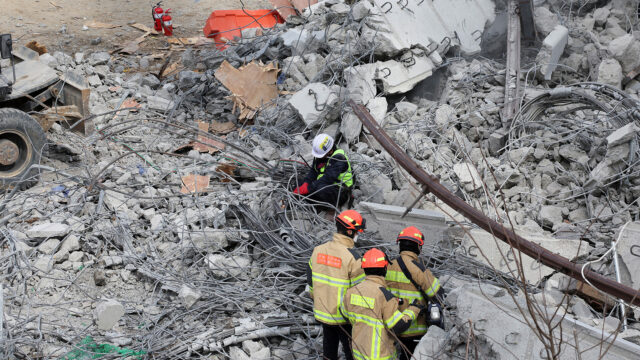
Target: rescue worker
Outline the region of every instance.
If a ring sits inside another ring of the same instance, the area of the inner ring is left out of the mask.
[[[356,210],[345,210],[336,217],[336,224],[337,232],[333,234],[332,240],[314,248],[307,270],[307,281],[313,302],[314,318],[322,324],[323,334],[323,359],[338,360],[338,346],[341,342],[346,359],[352,360],[350,345],[351,324],[338,312],[345,291],[365,279],[359,254],[353,249],[360,233],[365,229],[365,220]]]
[[[438,307],[439,319],[432,323],[428,317],[431,311],[426,311],[425,316],[421,316],[414,320],[409,328],[400,334],[401,346],[401,354],[400,359],[410,359],[412,354],[421,338],[427,331],[428,324],[443,327],[440,303],[433,298],[437,295],[442,299],[443,291],[440,286],[439,280],[428,270],[419,258],[424,241],[424,235],[415,227],[411,226],[402,230],[395,241],[399,244],[399,256],[392,261],[386,274],[387,289],[397,297],[403,299],[403,303],[400,307],[401,310],[407,308],[409,303],[416,301],[423,307],[427,307],[427,301],[433,299],[429,305]]]
[[[408,329],[411,324],[419,315],[422,309],[417,304],[409,304],[403,311],[399,310],[399,299],[386,289],[385,279],[388,263],[386,255],[380,249],[374,248],[366,252],[362,260],[362,267],[366,276],[365,280],[354,287],[347,290],[341,306],[341,312],[349,320],[353,327],[352,332],[352,347],[354,359],[367,360],[398,359],[395,344],[397,336]]]
[[[336,148],[333,138],[326,134],[319,134],[314,139],[312,145],[312,152],[314,159],[311,169],[307,174],[302,183],[292,193],[306,196],[312,200],[338,207],[342,205],[349,199],[354,182],[354,178],[350,163],[344,150]]]

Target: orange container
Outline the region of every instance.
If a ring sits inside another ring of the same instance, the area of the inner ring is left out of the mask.
[[[260,27],[269,28],[273,27],[278,23],[285,23],[275,10],[263,9],[265,10],[219,10],[213,11],[207,21],[203,31],[205,36],[214,39],[220,49],[224,49],[226,40],[232,40],[236,37],[241,38],[241,29],[250,28],[255,28]]]

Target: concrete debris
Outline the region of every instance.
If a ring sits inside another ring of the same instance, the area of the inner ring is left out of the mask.
[[[617,88],[621,88],[621,84],[624,77],[620,63],[614,59],[604,59],[600,64],[598,70],[598,82],[599,82],[613,86]]]
[[[95,318],[96,324],[100,330],[110,330],[117,324],[120,319],[124,314],[124,308],[122,304],[115,300],[109,299],[99,303],[96,307],[95,312]]]
[[[640,233],[640,223],[636,222],[626,224],[621,230],[622,232],[619,236],[619,240],[617,243],[617,251],[620,258],[622,277],[623,283],[635,288],[640,287],[640,263],[637,258],[640,253],[638,250],[637,240]]]
[[[525,310],[522,312],[518,309],[526,309],[524,295],[515,295],[515,303],[505,290],[495,287],[485,286],[481,289],[478,285],[467,284],[453,290],[447,298],[456,314],[451,320],[454,326],[447,336],[437,330],[431,335],[432,329],[423,337],[414,354],[414,359],[422,359],[417,354],[442,354],[442,349],[453,349],[453,354],[464,356],[466,349],[480,358],[513,358],[532,359],[546,352],[545,347],[527,322],[531,321],[532,315]],[[603,335],[602,326],[591,326],[564,316],[562,310],[554,312],[553,308],[542,307],[542,313],[548,314],[547,319],[557,322],[561,321],[563,328],[569,329],[570,333],[579,337],[581,346],[577,349],[571,346],[562,347],[558,356],[562,358],[573,358],[577,356],[583,359],[599,359],[601,355],[597,345]],[[618,338],[614,342],[607,354],[610,359],[626,359],[633,358],[635,352],[640,350],[640,346]],[[477,345],[472,349],[467,349],[465,345],[470,330],[468,326],[472,326]],[[614,320],[605,328],[604,337],[609,336]],[[453,357],[445,355],[439,357],[448,359]],[[510,344],[506,348],[503,344]],[[537,321],[543,321],[539,317]]]
[[[565,27],[558,24],[547,36],[544,40],[541,48],[536,58],[536,62],[541,68],[541,74],[545,80],[550,80],[553,72],[559,63],[560,58],[563,53],[568,41],[569,30]]]
[[[68,225],[60,223],[43,223],[34,226],[29,229],[26,233],[28,237],[35,238],[49,238],[54,237],[59,238],[64,236],[68,234],[71,229]]]
[[[539,6],[534,9],[534,16],[535,26],[539,33],[546,37],[553,31],[554,31],[559,24],[558,16],[552,12],[546,7]]]
[[[464,54],[471,55],[480,52],[480,37],[487,23],[491,23],[495,18],[495,5],[493,1],[485,0],[464,1],[460,0],[438,1],[423,3],[411,3],[388,6],[384,0],[374,0],[375,14],[364,19],[371,31],[379,32],[377,40],[381,42],[381,52],[390,55],[394,55],[401,51],[417,46],[429,49],[448,42],[452,45],[457,45]],[[440,50],[446,52],[444,48]]]
[[[612,133],[606,138],[607,142],[607,146],[611,148],[628,142],[631,140],[636,138],[637,134],[640,130],[635,123],[630,123],[618,129]]]
[[[410,53],[409,57],[405,57],[402,61],[397,61],[393,60],[376,63],[376,79],[382,82],[383,88],[385,94],[405,93],[411,90],[421,81],[432,75],[436,66],[442,63],[442,60],[435,51],[429,57],[423,56],[415,56]]]
[[[184,305],[187,309],[191,308],[202,296],[201,292],[198,291],[186,285],[182,285],[178,294],[179,297]]]
[[[337,110],[336,105],[338,101],[338,96],[340,91],[339,87],[335,86],[330,87],[320,83],[312,83],[297,92],[289,99],[289,103],[298,113],[306,125],[312,128],[317,126],[326,121],[331,122],[337,115]]]
[[[524,255],[521,258],[516,249],[512,250],[509,245],[501,241],[483,230],[475,229],[471,229],[463,238],[463,246],[467,254],[486,264],[490,265],[499,271],[513,274],[515,276],[519,276],[518,268],[517,264],[522,261],[523,276],[530,284],[538,284],[543,278],[552,274],[554,270],[541,264],[537,261]],[[587,243],[579,240],[561,239],[557,239],[519,231],[518,233],[526,239],[543,247],[552,252],[567,258],[572,259],[589,253],[591,248]],[[561,210],[558,215],[561,222],[562,218]],[[555,218],[549,220],[559,221]]]
[[[636,40],[633,35],[627,34],[616,38],[609,42],[608,49],[609,53],[617,60],[619,61],[622,66],[623,72],[626,74],[636,69],[640,66],[640,41]]]
[[[378,246],[394,258],[398,250],[393,241],[403,227],[414,225],[426,234],[421,258],[439,278],[445,291],[446,329],[431,327],[413,358],[536,358],[543,347],[514,304],[525,310],[523,277],[534,305],[563,317],[560,358],[578,358],[571,351],[577,342],[585,359],[593,358],[603,331],[618,333],[606,358],[633,358],[640,340],[640,311],[627,311],[627,331],[621,331],[615,301],[592,287],[541,264],[470,224],[466,218],[417,184],[364,128],[347,103],[348,99],[364,105],[392,140],[442,185],[492,219],[513,228],[525,238],[613,280],[615,275],[611,245],[616,240],[622,284],[640,288],[638,252],[640,177],[637,170],[640,97],[640,43],[633,20],[638,6],[629,1],[534,1],[539,43],[523,45],[520,77],[511,69],[508,83],[503,49],[507,41],[505,2],[486,0],[382,1],[376,0],[346,1],[271,0],[286,22],[267,28],[245,28],[221,50],[202,40],[170,39],[170,48],[152,46],[160,39],[140,26],[120,27],[115,37],[92,33],[78,44],[70,27],[59,35],[62,47],[74,45],[74,53],[39,53],[13,48],[23,68],[32,61],[45,76],[32,79],[51,81],[28,108],[46,130],[47,142],[38,161],[39,183],[32,177],[0,197],[0,271],[3,275],[3,336],[0,358],[60,358],[81,348],[77,330],[97,341],[162,358],[321,359],[320,326],[314,321],[308,296],[303,293],[308,256],[313,247],[327,240],[335,229],[330,214],[289,193],[311,162],[311,140],[318,131],[331,134],[349,157],[354,174],[353,205],[368,221],[358,246]],[[101,36],[97,49],[142,30],[128,48],[136,54],[84,50],[83,45]],[[504,118],[505,96],[518,83],[515,116]],[[70,127],[98,130],[86,137],[69,134]],[[5,58],[1,70],[11,68]]]

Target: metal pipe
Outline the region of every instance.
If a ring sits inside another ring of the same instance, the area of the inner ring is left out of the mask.
[[[364,106],[357,104],[352,100],[348,100],[350,105],[360,120],[387,152],[413,177],[437,197],[455,210],[480,227],[508,244],[513,248],[540,262],[573,278],[582,281],[581,268],[573,262],[523,238],[501,224],[489,218],[457,196],[452,193],[434,177],[428,174],[415,163],[384,131]],[[590,270],[585,269],[584,273],[586,278],[598,289],[616,298],[621,299],[631,304],[640,306],[640,292],[627,286],[603,276]]]

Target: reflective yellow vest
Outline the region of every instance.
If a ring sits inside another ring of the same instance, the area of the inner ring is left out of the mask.
[[[339,175],[337,184],[343,184],[348,187],[351,187],[353,184],[353,180],[352,169],[348,158],[344,150],[338,149],[333,153],[325,165],[319,170],[319,174],[317,180],[323,177],[326,167],[329,166],[329,161],[330,163],[332,157],[337,154],[340,154],[344,156],[348,165],[348,169],[344,172]]]

